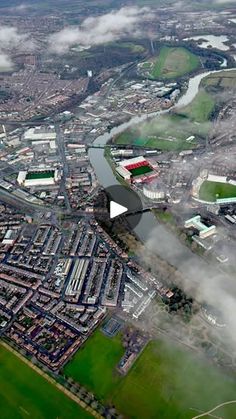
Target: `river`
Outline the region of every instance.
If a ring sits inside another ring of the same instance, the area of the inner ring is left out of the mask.
[[[106,188],[113,185],[120,185],[104,155],[104,149],[89,149],[89,157],[100,185]],[[119,126],[114,128],[108,133],[108,132],[98,137],[93,143],[96,144],[105,145],[113,136],[122,132],[131,126],[146,120],[146,119],[167,113],[171,110],[169,109],[146,115],[148,114],[132,117],[128,122],[124,123]],[[216,73],[223,70],[218,70],[216,71],[210,71],[199,74],[190,78],[186,92],[182,95],[175,106],[171,108],[174,109],[188,105],[195,97],[198,92],[200,83],[203,78],[210,74]],[[157,226],[158,222],[152,213],[148,212],[143,214],[139,223],[135,229],[136,234],[142,242],[146,242],[149,238],[150,234]],[[162,240],[165,229],[157,229],[158,239]],[[235,70],[233,69],[227,69],[226,71]],[[166,231],[167,235],[172,234]],[[117,198],[113,197],[114,201]]]
[[[226,51],[229,50],[229,46],[225,44],[225,43],[229,41],[229,40],[228,36],[224,35],[200,35],[191,37],[183,39],[186,41],[192,40],[199,41],[198,47],[199,46],[202,48],[208,48],[210,47],[215,48],[222,51]]]

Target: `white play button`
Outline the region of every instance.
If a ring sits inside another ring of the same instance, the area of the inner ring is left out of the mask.
[[[128,211],[128,208],[125,207],[121,205],[114,201],[110,201],[110,217],[111,219],[116,217]]]

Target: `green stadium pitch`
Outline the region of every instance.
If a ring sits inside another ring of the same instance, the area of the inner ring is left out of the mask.
[[[153,171],[153,169],[148,166],[139,166],[141,167],[137,167],[133,169],[128,169],[129,171],[132,175],[132,177],[142,176],[143,175],[147,173],[149,173]]]
[[[53,170],[49,170],[51,171],[47,171],[31,172],[27,173],[26,178],[27,180],[42,179],[53,178],[54,176],[55,171]]]
[[[199,198],[202,200],[210,202],[215,202],[219,197],[219,199],[236,197],[236,186],[231,184],[225,183],[208,181],[204,181],[201,186],[200,189],[199,194]]]

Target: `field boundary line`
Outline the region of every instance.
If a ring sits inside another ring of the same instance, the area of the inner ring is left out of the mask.
[[[59,383],[53,378],[43,371],[37,366],[35,365],[16,350],[4,341],[0,340],[0,345],[16,356],[27,365],[48,381],[49,383],[53,385],[59,390],[72,400],[74,401],[82,408],[97,419],[103,419],[103,416],[102,416],[93,409],[90,407],[78,397]]]

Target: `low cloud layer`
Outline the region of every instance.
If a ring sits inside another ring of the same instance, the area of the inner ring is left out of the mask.
[[[10,57],[7,54],[0,52],[0,71],[2,71],[11,70],[13,67],[14,66],[12,61]]]
[[[23,3],[14,7],[10,7],[8,10],[9,12],[14,13],[14,12],[19,13],[23,13],[28,10],[31,9],[31,6],[28,4]]]
[[[20,34],[17,29],[18,28],[7,26],[0,26],[0,47],[3,49],[7,49],[11,48],[12,49],[19,46],[23,43],[23,44],[27,43],[28,45],[29,41],[27,35],[23,34]]]
[[[31,51],[34,47],[33,43],[27,34],[20,33],[16,27],[6,26],[0,26],[0,68],[3,70],[9,69],[13,67],[13,63],[10,57],[10,52],[15,49],[22,51]]]
[[[213,1],[217,4],[231,4],[236,3],[236,0],[215,0]]]
[[[236,339],[236,287],[235,278],[225,273],[214,263],[207,262],[192,252],[185,246],[164,227],[159,225],[150,235],[145,247],[147,253],[142,255],[143,259],[147,264],[149,252],[153,252],[177,268],[182,273],[182,282],[178,284],[187,294],[192,296],[202,303],[207,303],[220,310],[223,319],[226,325],[225,331],[228,335],[232,344],[235,345]]]
[[[64,28],[62,31],[52,34],[49,39],[49,45],[50,51],[59,54],[67,52],[71,46],[78,44],[82,46],[87,46],[100,44],[110,42],[121,38],[125,36],[133,35],[138,33],[139,23],[149,16],[149,9],[136,7],[124,7],[118,10],[96,17],[90,17],[84,20],[79,27],[72,27]]]

